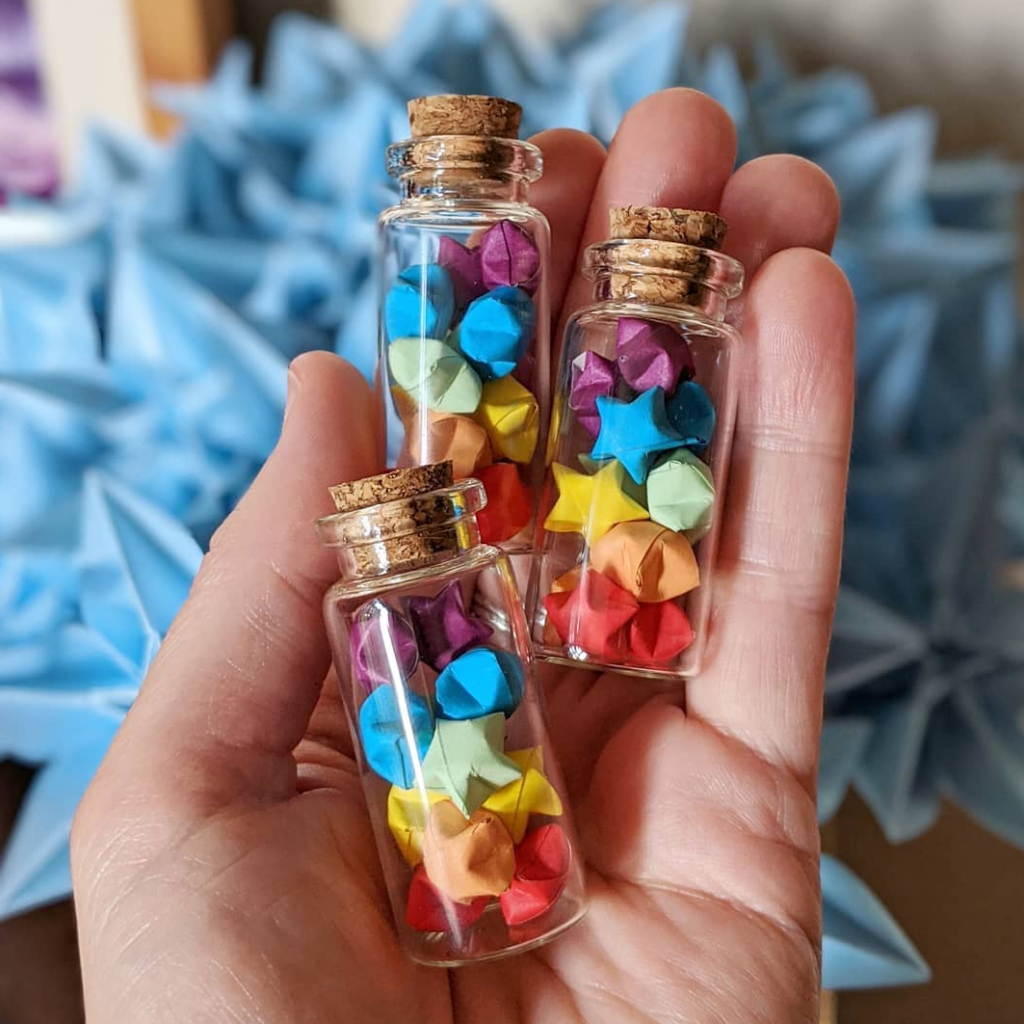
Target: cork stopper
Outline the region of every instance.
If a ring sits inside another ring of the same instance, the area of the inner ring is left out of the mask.
[[[707,249],[719,250],[727,230],[726,222],[715,213],[677,208],[646,206],[623,206],[610,208],[610,237],[618,239],[644,239],[680,243]]]
[[[518,139],[522,113],[522,106],[512,101],[492,96],[446,94],[416,98],[408,102],[408,110],[411,132],[414,139],[437,135],[486,136],[511,139]]]
[[[451,486],[454,480],[452,462],[442,462],[428,465],[399,469],[375,476],[331,486],[329,491],[338,512],[345,513],[389,502],[413,497]]]
[[[452,521],[452,503],[445,489],[453,487],[453,467],[450,461],[401,469],[376,476],[332,486],[329,490],[339,513],[355,513],[367,509],[367,518],[347,549],[354,571],[358,576],[375,576],[387,572],[404,571],[431,564],[440,557],[456,554],[467,546],[467,522]]]
[[[675,208],[648,206],[611,207],[609,214],[611,238],[623,242],[615,247],[614,259],[623,265],[624,273],[611,273],[608,285],[610,298],[636,300],[664,306],[701,305],[706,295],[705,279],[709,268],[708,250],[719,250],[727,229],[726,222],[715,213]]]

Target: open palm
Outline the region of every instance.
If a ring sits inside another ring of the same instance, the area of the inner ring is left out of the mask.
[[[852,301],[842,276],[827,256],[839,215],[835,191],[823,173],[796,157],[765,157],[732,173],[736,138],[724,111],[700,93],[673,89],[642,101],[627,116],[607,154],[588,136],[560,129],[538,136],[548,170],[533,195],[554,229],[553,295],[565,314],[587,299],[576,273],[580,247],[604,236],[608,205],[638,203],[718,209],[731,226],[725,248],[748,267],[741,396],[705,672],[681,690],[657,690],[638,680],[558,670],[546,677],[551,733],[565,772],[587,862],[591,908],[586,920],[552,945],[513,959],[450,971],[415,966],[397,946],[340,699],[330,675],[319,602],[337,567],[313,542],[311,520],[329,510],[326,485],[381,470],[371,394],[348,364],[328,354],[305,355],[293,365],[282,439],[250,492],[214,539],[210,554],[76,820],[71,846],[89,1022],[442,1022],[565,1021],[808,1022],[816,1020],[820,933],[814,786],[825,658],[837,579],[852,398]]]

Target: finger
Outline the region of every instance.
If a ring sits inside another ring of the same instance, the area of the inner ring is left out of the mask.
[[[530,202],[545,215],[551,228],[551,257],[549,279],[549,296],[553,319],[557,321],[567,287],[575,271],[579,243],[590,206],[592,194],[605,161],[605,150],[599,141],[587,133],[568,129],[552,129],[534,136],[530,141],[542,150],[544,163],[544,174],[531,189]]]
[[[769,256],[790,247],[807,247],[830,253],[839,221],[840,201],[838,191],[826,172],[806,159],[791,155],[775,154],[758,158],[743,165],[732,175],[723,192],[719,212],[729,225],[723,249],[742,263],[749,280]],[[730,310],[735,314],[737,307],[731,303]]]
[[[854,308],[850,289],[841,271],[826,255],[807,249],[790,249],[769,258],[752,280],[748,294],[740,366],[739,405],[715,582],[706,672],[687,684],[687,712],[746,744],[768,762],[787,766],[813,792],[822,708],[822,689],[839,568],[846,479],[852,417]]]
[[[301,738],[320,693],[329,658],[320,609],[324,591],[339,574],[334,554],[319,548],[311,526],[315,518],[331,511],[328,485],[380,471],[381,460],[375,427],[379,413],[371,391],[354,368],[334,355],[320,352],[299,357],[293,364],[289,382],[289,405],[279,443],[243,500],[217,532],[188,599],[176,619],[123,730],[138,752],[158,771],[173,761],[178,780],[184,772],[192,784],[215,800],[227,800],[248,786],[261,795],[294,793],[294,765],[290,753]]]
[[[736,158],[736,131],[725,109],[709,97],[691,89],[668,89],[649,96],[630,109],[615,134],[594,192],[575,265],[578,269],[585,247],[609,236],[608,210],[610,206],[638,204],[717,210]],[[562,324],[574,310],[589,302],[591,285],[577,273],[570,282],[562,312]]]

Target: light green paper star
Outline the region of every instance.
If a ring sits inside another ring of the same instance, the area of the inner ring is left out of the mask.
[[[650,472],[647,481],[647,503],[651,519],[661,525],[684,534],[691,543],[696,543],[710,530],[715,502],[715,490],[710,468],[686,448],[681,448],[661,458]]]
[[[430,789],[444,791],[468,818],[492,793],[519,778],[522,772],[517,763],[503,754],[505,718],[504,713],[498,712],[484,717],[459,721],[438,719],[433,740],[423,760],[423,774],[425,785]]]

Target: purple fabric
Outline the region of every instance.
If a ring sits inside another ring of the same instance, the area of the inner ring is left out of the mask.
[[[350,628],[350,651],[354,676],[368,692],[383,684],[400,684],[412,675],[418,665],[418,649],[412,625],[402,614],[380,600],[373,600],[362,607],[355,616]]]
[[[491,636],[492,629],[480,619],[466,612],[459,582],[449,583],[436,597],[413,597],[409,599],[409,610],[419,641],[423,660],[438,672],[443,671],[454,659]]]
[[[437,263],[448,271],[453,286],[457,309],[462,310],[485,291],[480,264],[480,250],[468,248],[449,236],[442,236],[439,243]]]
[[[617,370],[615,362],[604,357],[593,351],[587,351],[573,359],[570,392],[568,405],[576,414],[577,420],[591,436],[596,437],[600,428],[600,419],[597,409],[597,398],[602,397],[610,397],[613,393],[616,383]]]
[[[617,344],[616,348],[618,367],[624,379],[637,391],[645,391],[655,386],[660,387],[669,395],[674,391],[680,379],[689,379],[695,372],[694,361],[688,345],[675,328],[665,323],[628,317],[618,320]]]
[[[540,265],[540,256],[537,248],[528,234],[511,221],[504,220],[497,223],[484,234],[479,245],[480,261],[484,285],[489,289],[505,286],[520,287],[530,291],[535,284]]]

